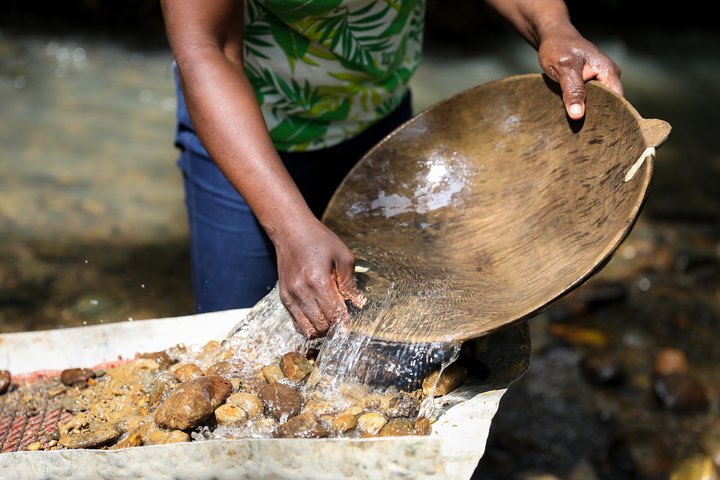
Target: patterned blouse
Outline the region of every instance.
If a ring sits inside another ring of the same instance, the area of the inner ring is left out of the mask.
[[[425,5],[423,0],[248,0],[245,2],[244,49],[245,71],[255,91],[273,142],[279,151],[303,151],[330,147],[355,136],[396,109],[406,94],[408,81],[421,61]]]

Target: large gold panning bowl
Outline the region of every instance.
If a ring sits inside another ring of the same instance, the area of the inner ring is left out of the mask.
[[[670,126],[665,121],[643,119],[629,103],[595,81],[587,84],[587,114],[581,122],[568,119],[557,85],[541,75],[522,75],[480,85],[438,103],[398,128],[366,154],[340,185],[322,219],[356,253],[358,281],[370,299],[369,306],[354,316],[353,328],[383,339],[402,341],[462,340],[478,337],[538,312],[541,308],[584,282],[605,263],[629,232],[646,198],[652,170],[654,149],[668,138]]]

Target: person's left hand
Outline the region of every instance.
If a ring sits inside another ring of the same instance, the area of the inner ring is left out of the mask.
[[[544,36],[538,47],[538,53],[540,65],[549,77],[559,83],[562,90],[563,100],[569,117],[575,120],[581,119],[585,114],[585,82],[594,79],[598,80],[618,94],[623,96],[623,89],[620,79],[621,69],[615,62],[572,28],[567,30],[553,32]]]

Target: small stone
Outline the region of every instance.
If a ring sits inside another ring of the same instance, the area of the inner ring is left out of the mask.
[[[119,441],[113,448],[118,449],[142,446],[144,442],[142,436],[138,433],[134,433],[129,435],[125,438]]]
[[[258,417],[262,415],[265,407],[259,397],[255,394],[244,392],[234,392],[227,398],[226,403],[238,406],[251,418]]]
[[[154,429],[149,434],[145,442],[148,445],[159,445],[177,443],[186,442],[190,441],[190,437],[188,433],[178,430],[167,431],[158,429]]]
[[[179,382],[176,376],[168,372],[163,372],[154,378],[153,382],[150,387],[149,400],[151,404],[155,405],[161,402],[166,398],[168,394],[176,388]]]
[[[161,370],[165,370],[173,363],[171,359],[167,353],[163,351],[157,351],[159,352],[145,353],[141,355],[140,354],[140,358],[154,360],[158,365]]]
[[[416,434],[415,425],[415,421],[407,418],[395,418],[388,421],[378,432],[378,436],[411,436]]]
[[[303,380],[312,372],[313,366],[307,358],[298,352],[288,352],[281,358],[280,367],[284,375],[290,380],[294,382],[299,382]]]
[[[282,370],[278,364],[272,364],[266,366],[262,368],[262,373],[265,379],[269,383],[274,383],[284,379],[285,377]]]
[[[238,377],[242,376],[243,368],[244,368],[242,363],[226,361],[221,361],[213,364],[206,370],[205,375],[219,375],[227,378],[234,377]]]
[[[688,375],[666,375],[655,378],[653,384],[654,391],[657,397],[665,408],[671,411],[679,413],[685,413],[702,412],[708,409],[710,402],[705,387],[692,377]]]
[[[177,430],[184,430],[195,427],[212,414],[215,410],[229,395],[232,389],[230,382],[220,376],[204,376],[181,384],[160,406],[155,413],[155,421],[162,427]]]
[[[88,429],[76,434],[70,433],[61,436],[58,443],[62,446],[70,449],[93,448],[98,448],[106,445],[118,439],[125,431],[117,424],[91,424]]]
[[[439,368],[426,377],[422,384],[422,389],[423,393],[426,397],[432,394],[436,397],[444,396],[459,386],[465,379],[467,372],[466,368],[457,364],[451,364],[443,370],[441,376]],[[432,389],[435,384],[435,389],[433,393]]]
[[[175,369],[174,373],[180,382],[185,382],[203,376],[203,372],[201,368],[194,364],[185,364]]]
[[[6,370],[0,370],[0,395],[1,395],[7,392],[12,384],[12,378],[10,372]]]
[[[702,450],[712,459],[716,466],[720,467],[720,423],[717,422],[708,429],[702,437],[701,442]]]
[[[42,446],[41,442],[38,441],[30,443],[27,447],[26,447],[28,451],[39,451],[42,447]]]
[[[245,422],[248,418],[248,414],[240,407],[236,405],[226,403],[226,404],[219,406],[215,411],[215,418],[219,424],[224,424],[237,425]]]
[[[404,392],[401,392],[389,398],[383,408],[383,412],[388,418],[409,417],[414,417],[418,416],[420,403],[419,400]]]
[[[592,352],[584,355],[579,365],[582,376],[591,384],[607,386],[618,385],[624,381],[625,377],[625,372],[622,364],[617,355],[609,352]]]
[[[429,419],[425,417],[419,417],[415,423],[415,430],[417,435],[428,435],[431,433],[432,429],[431,423]]]
[[[369,412],[359,416],[357,420],[357,429],[363,437],[375,436],[384,427],[388,420],[381,414],[377,412]]]
[[[274,436],[280,438],[317,438],[326,437],[328,432],[322,425],[320,421],[313,415],[309,413],[304,413],[293,417],[283,424],[278,427]]]
[[[75,386],[83,388],[88,386],[88,380],[97,376],[93,370],[84,368],[70,368],[62,371],[60,377],[62,383],[67,386]]]
[[[302,397],[298,391],[284,384],[278,383],[272,383],[260,389],[258,396],[263,403],[265,411],[277,420],[281,422],[286,420],[299,414],[302,407]]]
[[[703,455],[694,455],[684,460],[680,464],[672,473],[670,480],[720,480],[720,476],[711,458]]]
[[[357,416],[349,413],[343,413],[331,418],[329,423],[331,429],[336,435],[341,435],[357,427]]]
[[[674,348],[663,348],[656,357],[654,368],[654,373],[657,375],[682,375],[687,374],[689,369],[687,359],[685,354],[682,350]]]

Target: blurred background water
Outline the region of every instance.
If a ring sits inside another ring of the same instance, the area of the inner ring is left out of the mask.
[[[668,143],[659,149],[650,196],[636,228],[604,271],[581,289],[530,321],[533,338],[533,358],[529,373],[508,391],[492,429],[487,453],[476,472],[477,478],[669,478],[718,478],[687,475],[720,461],[720,351],[717,347],[720,311],[720,158],[713,141],[720,127],[720,36],[716,31],[720,7],[691,1],[668,13],[650,2],[584,1],[568,2],[577,27],[622,65],[626,96],[643,117],[668,120],[674,128]],[[7,1],[0,8],[0,333],[190,314],[192,310],[186,228],[181,180],[173,145],[175,98],[169,51],[156,1],[82,1],[56,3]],[[465,88],[512,74],[540,71],[534,50],[477,1],[428,1],[426,57],[412,84],[416,111]],[[687,359],[681,387],[658,376],[658,360],[668,348],[678,349]]]

